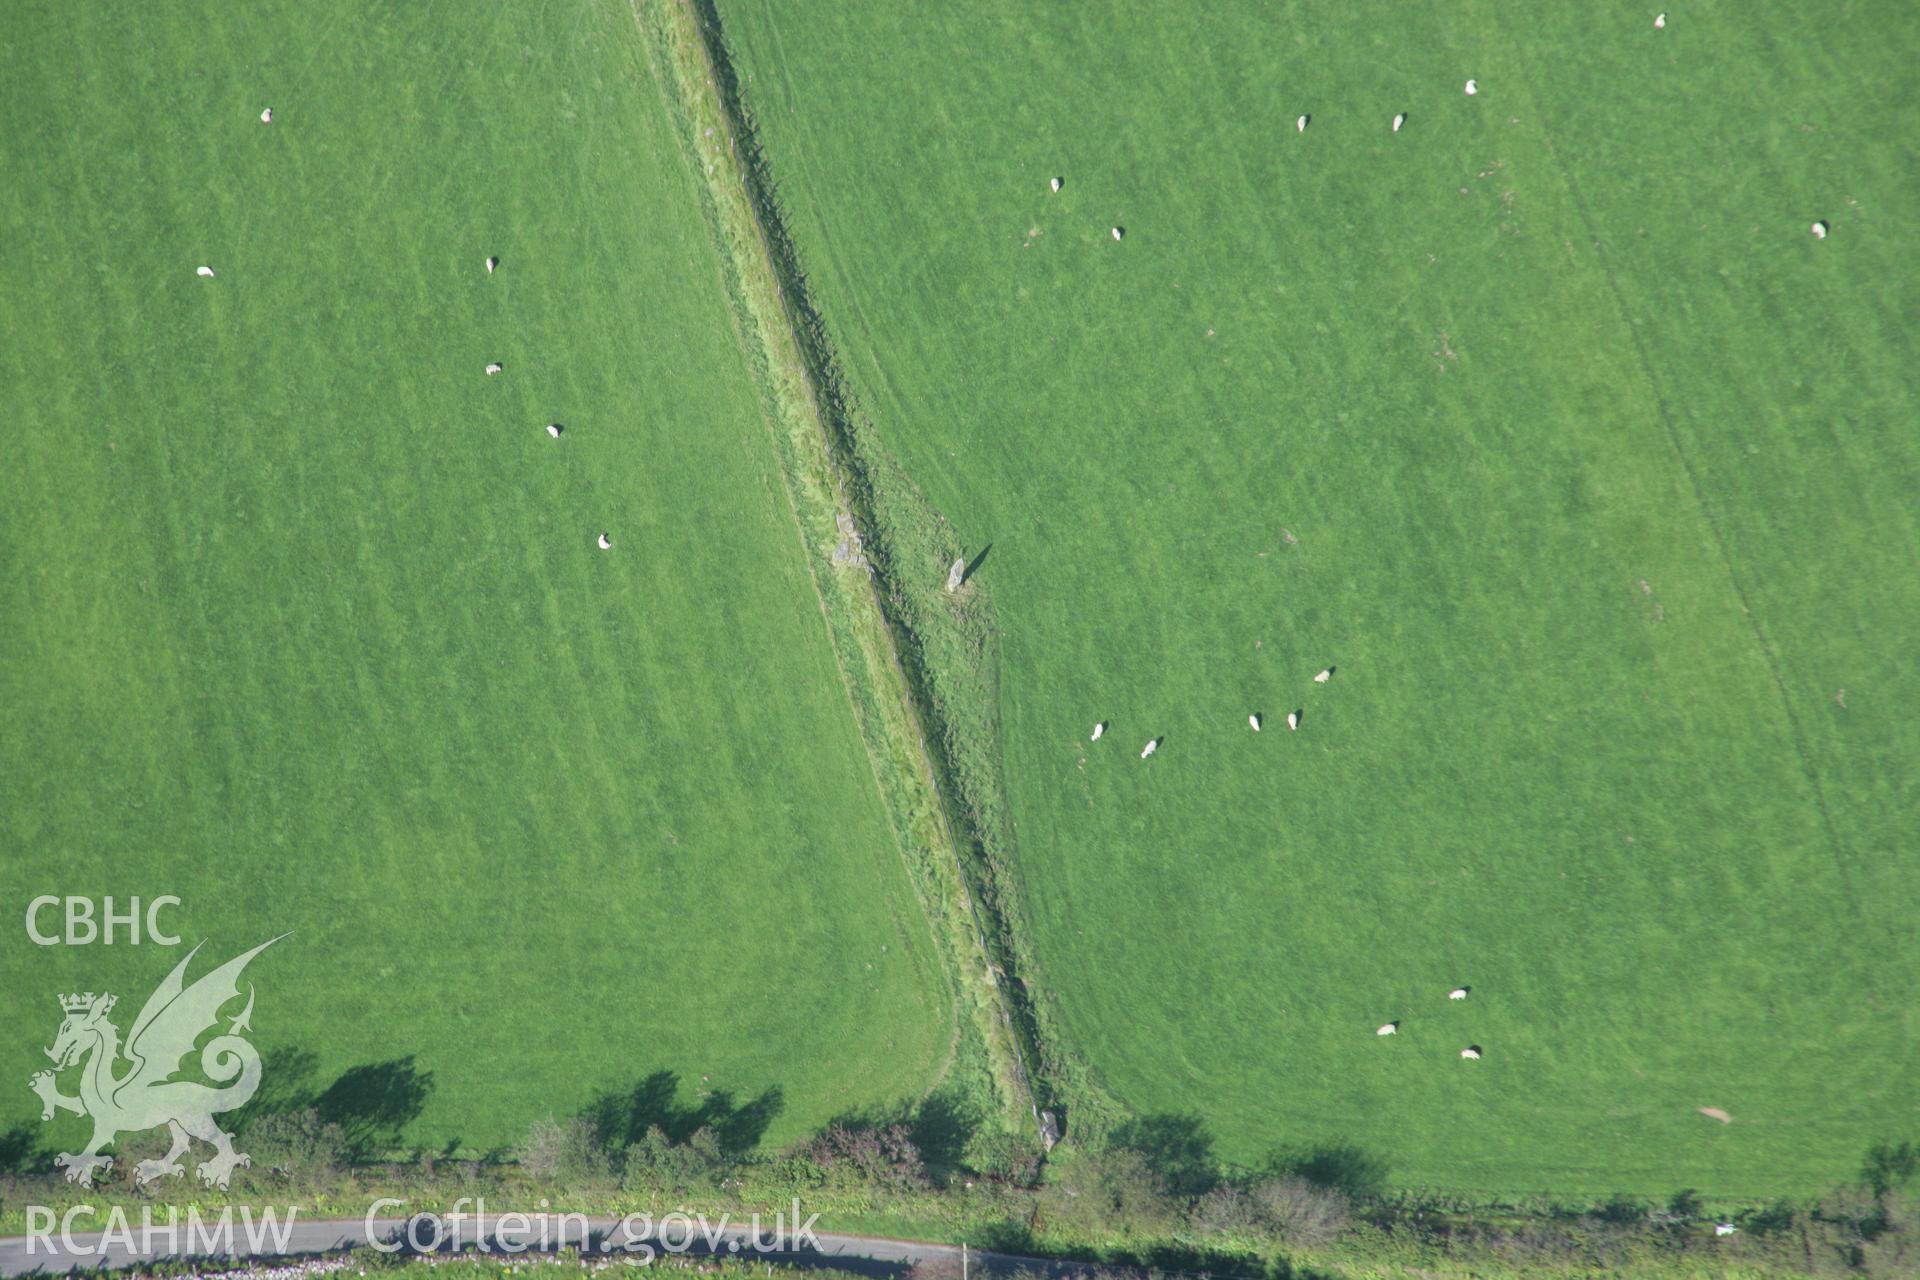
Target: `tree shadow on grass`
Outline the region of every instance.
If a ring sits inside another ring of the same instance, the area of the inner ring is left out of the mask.
[[[1270,1159],[1269,1168],[1274,1174],[1295,1176],[1322,1188],[1341,1192],[1351,1197],[1377,1196],[1384,1187],[1389,1166],[1385,1159],[1349,1142],[1333,1141],[1304,1146],[1277,1153]]]
[[[294,1046],[277,1046],[263,1052],[260,1084],[246,1105],[232,1113],[225,1123],[237,1134],[244,1134],[250,1126],[265,1117],[312,1109],[317,1094],[312,1082],[318,1070],[318,1056],[311,1051]]]
[[[348,1069],[313,1100],[313,1108],[322,1121],[340,1126],[350,1149],[359,1156],[399,1144],[404,1129],[420,1115],[435,1086],[432,1073],[420,1071],[410,1056]]]
[[[783,1090],[774,1085],[746,1103],[736,1103],[734,1094],[723,1089],[710,1092],[693,1107],[679,1103],[679,1077],[670,1070],[658,1070],[639,1081],[630,1091],[605,1093],[594,1099],[582,1112],[610,1153],[617,1153],[642,1140],[650,1129],[658,1128],[673,1145],[683,1144],[702,1128],[711,1131],[722,1152],[730,1156],[746,1155],[757,1148],[771,1124],[785,1108]]]
[[[322,1091],[314,1086],[319,1060],[315,1052],[296,1046],[278,1046],[263,1052],[260,1084],[246,1105],[220,1118],[222,1126],[243,1137],[251,1126],[268,1117],[313,1111],[322,1123],[337,1125],[345,1138],[348,1155],[357,1162],[399,1145],[405,1128],[420,1115],[434,1087],[433,1074],[419,1070],[412,1056],[348,1069]],[[29,1172],[41,1159],[33,1127],[24,1125],[0,1134],[0,1174]]]
[[[13,1175],[39,1172],[43,1162],[37,1139],[37,1129],[31,1125],[22,1123],[0,1134],[0,1175]]]
[[[930,1175],[942,1183],[965,1167],[969,1148],[981,1121],[977,1111],[965,1102],[956,1090],[943,1089],[924,1099],[914,1107],[907,1121],[910,1140],[915,1144]]]
[[[1182,1196],[1202,1196],[1220,1183],[1219,1163],[1212,1149],[1212,1138],[1205,1121],[1196,1115],[1160,1113],[1137,1118],[1124,1124],[1114,1133],[1114,1146],[1139,1152],[1166,1181],[1169,1191]]]

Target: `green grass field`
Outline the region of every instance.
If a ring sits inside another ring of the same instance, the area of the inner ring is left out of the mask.
[[[1920,546],[1912,119],[1920,22],[1911,6],[1684,6],[1657,32],[1652,10],[1503,4],[1282,6],[780,4],[727,0],[720,7],[810,281],[874,431],[978,551],[1001,631],[1004,758],[1039,989],[1066,1049],[1127,1112],[1201,1117],[1224,1156],[1252,1164],[1291,1144],[1350,1141],[1389,1160],[1395,1183],[1495,1191],[1809,1193],[1853,1173],[1870,1141],[1912,1131],[1920,1114],[1915,764]]]
[[[1338,1141],[1386,1159],[1394,1183],[1474,1192],[1804,1194],[1854,1173],[1867,1144],[1920,1126],[1920,804],[1912,638],[1920,623],[1913,118],[1920,15],[1886,0],[1808,11],[1704,3],[1670,14],[1489,4],[1300,6],[721,4],[719,9],[810,286],[877,442],[978,553],[1000,657],[997,707],[1023,936],[1051,1047],[1068,1058],[1072,1133],[1163,1114],[1201,1123],[1230,1162]],[[690,154],[631,5],[273,2],[252,7],[16,4],[0,31],[0,324],[0,910],[0,1132],[71,1150],[80,1122],[42,1126],[27,1088],[69,989],[119,992],[122,1027],[180,953],[157,947],[37,948],[19,925],[35,894],[181,896],[178,924],[216,960],[291,930],[250,972],[279,1098],[381,1063],[432,1076],[399,1140],[485,1152],[660,1070],[677,1074],[683,1108],[761,1103],[734,1132],[785,1142],[845,1112],[918,1098],[970,1049],[849,702]]]
[[[72,1117],[42,1128],[25,1082],[60,1023],[59,992],[115,990],[121,1030],[181,953],[153,947],[36,948],[20,925],[34,894],[182,896],[176,922],[216,960],[290,930],[254,967],[258,1043],[313,1056],[306,1078],[268,1078],[269,1090],[322,1089],[347,1069],[409,1058],[433,1083],[405,1141],[488,1150],[658,1070],[677,1072],[684,1108],[711,1089],[743,1104],[783,1090],[768,1142],[809,1132],[837,1113],[918,1097],[940,1074],[955,1036],[951,1000],[847,703],[685,155],[626,4],[385,6],[332,1],[247,6],[11,5],[0,42],[0,358],[0,707],[0,1133],[20,1122],[48,1149],[72,1149],[85,1132]]]

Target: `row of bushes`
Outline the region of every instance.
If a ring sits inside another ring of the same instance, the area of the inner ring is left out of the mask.
[[[650,1124],[636,1138],[594,1113],[536,1124],[508,1159],[444,1162],[421,1152],[408,1162],[357,1162],[346,1130],[309,1108],[258,1117],[244,1136],[254,1164],[235,1175],[234,1202],[299,1202],[311,1213],[359,1213],[374,1195],[399,1195],[420,1210],[483,1194],[496,1211],[543,1202],[601,1214],[676,1208],[712,1214],[771,1210],[796,1196],[830,1222],[887,1217],[935,1238],[970,1240],[976,1247],[1129,1268],[1255,1277],[1422,1271],[1434,1274],[1614,1273],[1683,1276],[1744,1268],[1747,1274],[1920,1275],[1920,1146],[1883,1143],[1868,1152],[1859,1180],[1811,1203],[1783,1201],[1731,1213],[1737,1234],[1717,1239],[1701,1197],[1685,1189],[1656,1204],[1619,1196],[1598,1204],[1469,1204],[1444,1195],[1386,1190],[1384,1164],[1353,1147],[1317,1147],[1278,1155],[1262,1170],[1229,1170],[1213,1158],[1203,1131],[1162,1121],[1125,1125],[1105,1147],[1063,1146],[1043,1162],[1019,1140],[978,1139],[961,1150],[923,1149],[921,1138],[941,1136],[923,1117],[839,1123],[775,1155],[737,1149],[711,1124],[678,1133]],[[13,1224],[25,1204],[136,1202],[142,1196],[180,1194],[178,1182],[143,1193],[132,1187],[132,1165],[149,1155],[141,1134],[125,1141],[107,1185],[82,1192],[45,1173],[0,1179],[0,1223]]]

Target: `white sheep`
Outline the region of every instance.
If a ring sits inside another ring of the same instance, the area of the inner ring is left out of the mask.
[[[1117,225],[1111,228],[1111,234],[1113,239],[1117,242],[1123,239],[1125,232],[1124,228]]]
[[[210,267],[205,265],[197,267],[196,272],[197,276],[204,278],[213,278],[216,272]]]
[[[1397,134],[1403,126],[1407,118],[1405,113],[1397,113],[1393,119],[1392,124],[1392,131]]]
[[[1330,667],[1324,669],[1313,677],[1314,682],[1323,684],[1328,682],[1334,673],[1335,667]]]
[[[1261,718],[1259,714],[1255,713],[1248,716],[1248,722],[1253,731],[1257,733],[1261,730]]]
[[[604,551],[612,548],[613,544],[611,539],[607,532],[603,532],[598,535],[597,543],[598,548]]]
[[[270,106],[262,111],[259,117],[262,123],[271,124],[273,119],[273,112]]]
[[[1106,729],[1108,723],[1103,721],[1095,724],[1090,737],[1090,741],[1096,742],[1100,740]]]
[[[550,437],[557,439],[563,434],[564,428],[563,424],[557,423],[547,423],[546,430]]]
[[[1297,132],[1304,133],[1311,121],[1311,116],[1308,114],[1301,114],[1296,121]]]
[[[1817,220],[1810,225],[1810,233],[1817,239],[1824,240],[1829,232],[1829,224],[1823,220]]]
[[[1287,723],[1289,730],[1297,731],[1298,725],[1300,721],[1300,713],[1297,711],[1290,711],[1287,716]]]
[[[1460,1055],[1463,1059],[1474,1060],[1480,1060],[1482,1055],[1479,1046],[1469,1046],[1461,1051]]]
[[[1448,993],[1448,999],[1457,1001],[1466,999],[1469,992],[1469,988],[1463,986],[1454,989]]]
[[[1140,758],[1144,760],[1156,752],[1160,744],[1160,739],[1156,738],[1148,742],[1143,748],[1140,754]]]
[[[1063,177],[1055,176],[1050,181],[1050,187],[1052,192],[1057,193],[1062,189],[1064,182]]]
[[[1474,96],[1478,93],[1477,81],[1473,79],[1469,79],[1465,82],[1464,89],[1465,96]]]
[[[1736,1225],[1730,1222],[1723,1222],[1715,1224],[1715,1233],[1716,1237],[1722,1237],[1734,1234],[1738,1229]]]
[[[1398,1019],[1387,1023],[1379,1027],[1376,1032],[1376,1036],[1385,1036],[1397,1034],[1397,1029],[1399,1024]]]
[[[1663,12],[1656,16],[1653,26],[1657,29],[1664,30],[1666,23],[1666,14]]]
[[[488,375],[497,375],[503,371],[503,365],[497,362],[490,362],[485,367],[485,373]]]

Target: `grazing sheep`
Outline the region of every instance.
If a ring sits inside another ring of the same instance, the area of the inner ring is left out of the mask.
[[[1376,1036],[1385,1036],[1397,1034],[1397,1029],[1400,1021],[1396,1020],[1387,1023],[1378,1028],[1376,1032]]]
[[[503,372],[503,365],[497,362],[490,362],[485,367],[485,373],[488,375],[495,375]]]
[[[548,423],[546,429],[547,433],[553,438],[559,438],[563,433],[565,428],[561,423]]]
[[[1255,713],[1249,715],[1248,721],[1253,731],[1257,733],[1261,730],[1261,718],[1259,714]]]
[[[1089,740],[1095,742],[1100,740],[1106,729],[1108,723],[1103,721],[1095,724]]]
[[[1736,1225],[1730,1222],[1723,1222],[1715,1224],[1715,1234],[1718,1238],[1734,1234],[1738,1229]]]
[[[262,111],[259,117],[262,123],[272,124],[273,116],[273,112],[270,106]]]
[[[1451,1000],[1463,1000],[1467,998],[1470,988],[1463,986],[1454,989],[1449,992],[1448,998]]]
[[[1663,12],[1656,16],[1653,24],[1655,28],[1663,30],[1666,24],[1666,14]]]
[[[609,535],[605,532],[598,534],[597,543],[598,548],[602,550],[607,550],[612,548],[613,544]]]
[[[212,278],[216,275],[212,268],[203,265],[196,268],[196,275],[203,278]]]
[[[1297,132],[1304,133],[1311,121],[1311,116],[1308,114],[1302,114],[1296,121]]]
[[[1125,232],[1124,228],[1117,225],[1111,228],[1111,233],[1112,237],[1116,242],[1123,239]]]
[[[1829,230],[1829,224],[1823,220],[1818,220],[1811,224],[1810,229],[1811,234],[1817,239],[1825,239]]]
[[[488,256],[485,260],[485,266],[486,270],[490,275],[494,272],[499,262],[498,256]]]
[[[1050,186],[1052,192],[1057,193],[1061,190],[1064,184],[1064,178],[1057,176],[1051,179]]]
[[[1314,682],[1323,684],[1328,682],[1337,668],[1330,666],[1313,677]]]
[[[1397,134],[1403,126],[1407,118],[1406,113],[1399,113],[1393,118],[1392,125],[1392,131]]]
[[[1465,82],[1464,89],[1465,96],[1474,96],[1478,93],[1477,80],[1470,79]]]
[[[1296,710],[1288,713],[1287,718],[1287,725],[1290,730],[1297,731],[1300,720],[1300,712]]]
[[[1143,748],[1140,754],[1140,758],[1144,760],[1156,752],[1160,744],[1161,739],[1155,738],[1147,743]]]
[[[1478,1060],[1483,1056],[1478,1045],[1470,1046],[1462,1050],[1460,1055],[1463,1059],[1474,1060]]]

